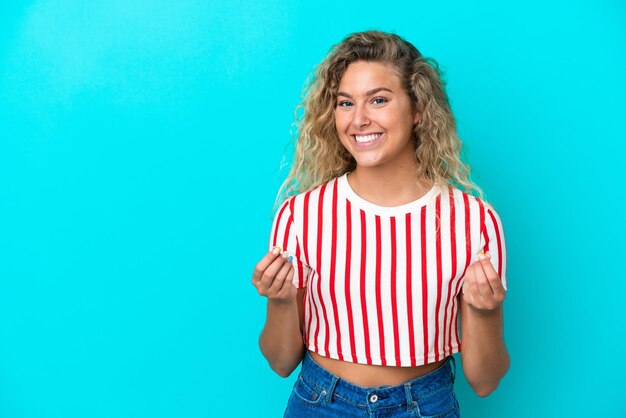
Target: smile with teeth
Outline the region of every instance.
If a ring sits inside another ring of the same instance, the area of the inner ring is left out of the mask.
[[[354,137],[357,143],[365,143],[372,142],[380,138],[383,134],[381,133],[374,133],[376,134],[360,135],[354,135]]]

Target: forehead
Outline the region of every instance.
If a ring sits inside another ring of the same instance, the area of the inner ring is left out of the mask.
[[[392,65],[376,62],[355,61],[348,66],[340,81],[339,90],[356,94],[361,93],[379,87],[387,87],[394,91],[401,89],[401,82],[397,71]]]

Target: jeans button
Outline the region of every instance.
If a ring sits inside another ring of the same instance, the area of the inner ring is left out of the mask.
[[[378,398],[379,397],[375,394],[372,394],[369,399],[371,403],[373,403],[377,402]]]

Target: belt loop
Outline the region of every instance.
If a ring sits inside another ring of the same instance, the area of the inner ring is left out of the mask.
[[[456,381],[455,380],[456,374],[456,364],[455,359],[453,355],[450,355],[452,370],[452,382]]]
[[[412,393],[412,389],[411,382],[409,382],[404,384],[406,397],[407,401],[407,412],[412,412],[415,406],[415,401],[413,400]]]
[[[326,400],[327,403],[331,403],[336,386],[337,383],[339,379],[339,377],[333,375],[330,386],[329,387]]]

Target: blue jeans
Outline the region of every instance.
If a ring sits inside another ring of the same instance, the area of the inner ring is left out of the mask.
[[[351,417],[414,417],[431,418],[460,417],[459,408],[454,392],[455,361],[452,356],[448,357],[443,365],[429,373],[396,386],[361,387],[335,376],[313,360],[307,350],[303,360],[300,374],[294,385],[284,416],[288,418],[299,417],[313,417],[317,418],[336,417],[346,418]]]

